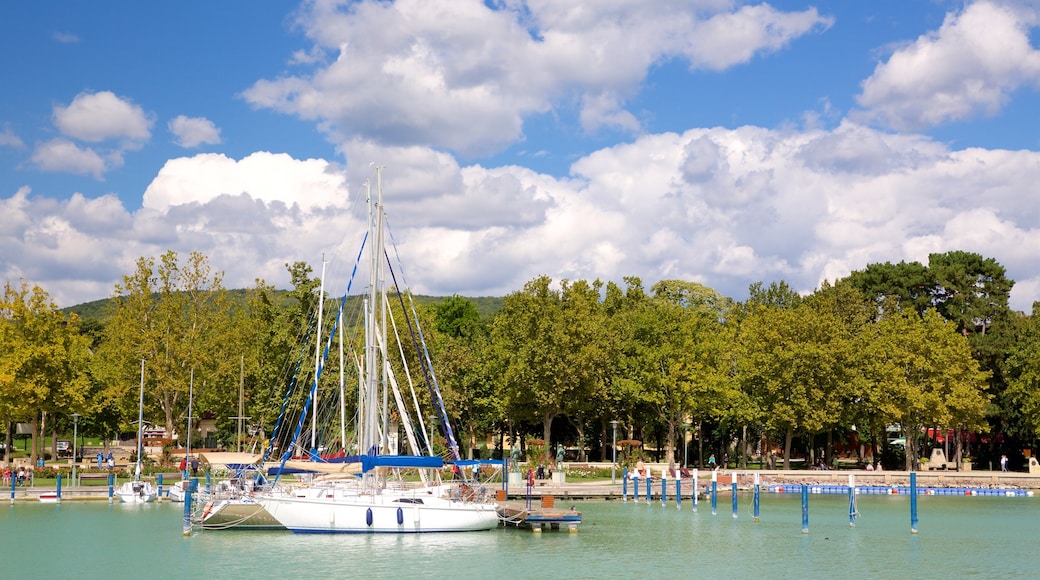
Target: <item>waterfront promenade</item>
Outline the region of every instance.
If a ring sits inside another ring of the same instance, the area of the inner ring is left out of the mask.
[[[908,486],[910,472],[902,471],[875,472],[860,470],[728,470],[718,469],[717,475],[719,493],[729,494],[733,473],[737,474],[738,490],[749,491],[754,483],[754,474],[758,473],[761,486],[780,485],[848,485],[848,476],[854,474],[856,486]],[[1040,490],[1040,473],[1012,472],[975,470],[971,471],[917,471],[917,485],[922,488],[967,488]],[[570,481],[537,480],[531,491],[532,496],[538,497],[551,495],[563,500],[606,500],[622,498],[622,470],[618,469],[614,485],[609,479]],[[108,501],[108,486],[98,484],[73,486],[64,481],[62,488],[62,501]],[[37,501],[42,494],[55,493],[56,485],[17,486],[12,500],[10,487],[0,492],[0,501]],[[651,491],[656,498],[659,494],[661,472],[668,467],[662,464],[647,464],[653,476]],[[710,470],[699,470],[698,475],[699,492],[703,493],[710,485],[711,475]],[[508,491],[509,498],[523,498],[528,492],[521,479],[521,485],[510,485]],[[692,488],[690,477],[683,480],[683,494],[689,494]],[[668,479],[667,490],[670,497],[674,492],[674,479]],[[645,480],[639,479],[641,496],[645,490]],[[176,480],[167,476],[163,482],[168,485]],[[630,498],[633,492],[631,479],[628,491]]]

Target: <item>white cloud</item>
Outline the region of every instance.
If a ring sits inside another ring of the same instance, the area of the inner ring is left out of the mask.
[[[602,125],[638,130],[636,119],[623,105],[639,88],[651,65],[671,59],[685,59],[692,68],[725,69],[782,47],[802,35],[828,27],[832,21],[811,9],[787,14],[765,5],[734,8],[731,2],[678,0],[656,3],[651,10],[643,0],[579,3],[544,0],[523,3],[499,2],[496,10],[480,0],[402,0],[393,3],[362,1],[345,8],[336,2],[313,2],[298,23],[315,44],[338,57],[309,76],[290,76],[257,82],[242,94],[254,106],[270,108],[319,122],[337,143],[345,143],[355,136],[389,146],[430,145],[471,155],[487,155],[521,138],[524,117],[550,111],[559,103],[581,103],[581,120],[588,130]],[[312,51],[294,56],[294,62],[319,61]]]
[[[92,93],[79,93],[67,107],[55,106],[53,112],[55,126],[66,136],[89,142],[97,142],[113,139],[119,139],[138,142],[148,140],[153,121],[141,107],[108,91]]]
[[[916,129],[997,113],[1005,106],[1013,92],[1024,85],[1036,85],[1040,80],[1040,52],[1030,44],[1030,31],[1038,25],[1036,9],[1028,4],[1020,5],[1004,2],[979,1],[970,4],[960,12],[948,14],[939,30],[921,36],[914,42],[895,51],[887,61],[879,64],[871,77],[862,82],[862,92],[857,98],[858,104],[864,108],[863,117],[899,130]]]
[[[106,163],[103,157],[91,148],[82,148],[68,140],[59,138],[37,144],[32,156],[32,162],[43,171],[64,172],[93,175],[96,179],[101,179],[106,169]]]
[[[213,122],[203,117],[188,117],[180,114],[168,123],[168,129],[175,135],[177,145],[186,148],[193,148],[203,144],[221,144],[220,131]]]
[[[385,165],[382,187],[393,233],[393,251],[404,257],[407,281],[423,294],[505,295],[537,276],[613,280],[635,274],[649,284],[668,277],[695,280],[740,300],[751,282],[784,280],[804,292],[877,261],[926,260],[929,253],[964,249],[998,260],[1020,284],[1012,292],[1012,306],[1026,311],[1036,299],[1040,271],[1034,249],[1040,246],[1040,209],[1021,201],[1040,179],[1040,152],[972,149],[953,150],[919,135],[892,135],[848,122],[833,130],[777,131],[755,127],[701,129],[644,136],[628,144],[602,149],[575,162],[570,178],[556,178],[520,167],[460,166],[452,156],[422,147],[382,147],[371,142],[351,141],[344,151],[353,162],[345,168],[320,160],[297,160],[285,155],[257,153],[240,160],[207,153],[168,161],[149,186],[142,208],[130,215],[113,196],[91,201],[78,196],[65,203],[31,198],[24,189],[0,201],[0,255],[6,256],[0,276],[30,275],[66,304],[107,295],[119,274],[130,271],[137,256],[156,256],[168,249],[205,252],[231,287],[248,287],[257,276],[286,288],[284,264],[302,260],[316,265],[324,253],[333,260],[330,279],[346,275],[356,255],[364,226],[363,180],[375,178],[370,161]]]
[[[5,126],[1,132],[0,130],[0,146],[10,147],[19,149],[24,147],[24,143],[10,128]]]
[[[80,40],[76,34],[67,32],[54,32],[51,37],[56,41],[60,43],[67,44],[77,44]]]

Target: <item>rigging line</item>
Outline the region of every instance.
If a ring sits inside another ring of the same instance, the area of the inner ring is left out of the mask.
[[[333,328],[323,356],[321,362],[316,370],[316,375],[313,387],[308,394],[302,411],[293,434],[292,440],[282,456],[278,471],[275,477],[276,484],[291,454],[291,447],[295,444],[298,439],[307,415],[307,410],[311,403],[312,399],[316,393],[317,386],[333,337],[340,322],[340,318],[342,314],[342,307]],[[353,273],[341,300],[341,306],[345,302],[354,279]],[[363,238],[361,251],[359,251],[358,260],[360,260],[363,249],[368,237],[367,232]],[[354,271],[356,274],[356,266]]]
[[[422,425],[421,416],[421,411],[415,393],[414,386],[395,319],[389,305],[389,300],[384,297],[387,302],[387,308],[389,312],[389,317],[398,349],[404,374],[409,386],[413,404]],[[406,431],[413,454],[419,455],[418,443],[415,438],[412,423],[406,407],[400,398],[399,387],[391,368],[391,379],[397,401],[405,427]],[[427,447],[432,450],[427,440]],[[425,431],[423,434],[426,437]]]
[[[452,430],[439,390],[431,379],[431,371],[428,357],[419,357],[420,366],[423,372],[424,379],[431,398],[431,403],[435,403],[441,416],[441,425],[454,460],[460,459],[459,449]],[[403,299],[403,295],[397,283],[395,271],[390,262],[389,256],[384,249],[384,254],[387,261],[389,273],[394,284],[397,289],[397,295],[413,345],[417,353],[425,353],[426,349],[420,347],[411,319]],[[419,322],[416,318],[416,328]]]
[[[446,410],[426,344],[422,329],[418,322],[418,317],[410,292],[409,295],[409,303],[411,307],[412,314],[416,321],[416,326],[422,346],[421,350],[425,364],[420,360],[427,386],[432,398],[436,393],[436,400],[442,415],[442,420],[445,431],[445,435],[455,459],[460,459],[459,448],[450,423],[448,419]],[[397,262],[401,267],[401,276],[405,288],[409,288],[394,236],[390,226],[389,217],[383,213],[386,226],[386,232],[389,236]],[[402,308],[404,311],[404,304],[399,292],[399,298],[402,302]],[[391,263],[388,254],[386,257],[388,265]],[[394,276],[394,268],[390,267],[391,275]],[[394,280],[396,286],[396,276]],[[384,246],[384,255],[386,251]],[[415,338],[413,334],[413,343]]]

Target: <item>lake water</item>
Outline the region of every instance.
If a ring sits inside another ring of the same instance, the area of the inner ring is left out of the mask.
[[[490,532],[411,535],[296,535],[286,532],[197,532],[186,538],[182,533],[182,504],[165,503],[136,506],[98,502],[68,502],[58,505],[19,503],[0,508],[0,569],[6,578],[181,578],[193,576],[250,578],[363,576],[378,578],[409,576],[449,578],[683,578],[687,577],[854,578],[1038,577],[1035,546],[1040,537],[1040,498],[919,497],[919,534],[910,534],[909,497],[859,496],[857,526],[849,528],[847,497],[811,495],[809,534],[802,534],[800,496],[762,494],[760,523],[752,521],[750,495],[741,495],[738,518],[733,520],[729,497],[719,501],[719,513],[714,517],[705,501],[694,514],[687,499],[679,512],[672,503],[668,506],[599,501],[574,503],[586,518],[578,533],[501,529]]]

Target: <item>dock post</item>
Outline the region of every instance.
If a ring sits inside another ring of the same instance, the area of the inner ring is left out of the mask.
[[[849,523],[850,527],[855,527],[855,520],[857,514],[855,496],[855,474],[849,474],[849,488],[848,492],[849,502]]]
[[[808,504],[809,490],[808,485],[803,484],[801,487],[802,511],[802,534],[809,534],[809,513]]]
[[[185,489],[184,506],[184,512],[183,535],[186,537],[190,536],[191,530],[191,517],[193,496],[194,489],[197,484],[197,480],[191,480]]]
[[[627,467],[622,469],[622,488],[623,502],[627,502],[628,480],[628,471]]]
[[[680,474],[675,478],[676,504],[677,510],[681,510],[681,500],[682,502],[681,493],[682,478]]]
[[[634,502],[639,503],[639,476],[638,471],[633,475]]]
[[[10,502],[13,504],[15,500],[17,478],[12,472],[11,483],[11,487]]]
[[[918,534],[918,529],[917,497],[917,472],[910,472],[910,504],[911,526],[911,534]]]
[[[717,515],[717,471],[713,470],[711,477],[711,506],[712,516]]]
[[[699,478],[698,469],[694,469],[692,472],[692,502],[693,504],[692,511],[697,513],[698,509]]]
[[[666,472],[662,469],[661,488],[661,506],[665,507],[667,499],[667,485]]]
[[[62,498],[61,492],[62,490],[62,477],[59,473],[56,477],[56,490],[57,502],[60,503]]]
[[[109,503],[113,503],[114,493],[114,472],[110,472],[108,479],[108,499]]]
[[[738,476],[736,471],[731,472],[731,483],[732,505],[732,515],[733,519],[738,519],[738,482],[737,484]]]
[[[754,485],[753,508],[753,521],[757,523],[760,519],[760,475],[757,471],[754,475]]]
[[[156,499],[157,503],[161,503],[163,495],[163,474],[159,473],[157,476],[157,495]]]
[[[646,484],[646,501],[649,506],[651,502],[652,491],[651,486],[652,482],[652,478],[649,467],[646,470],[646,476],[645,480]]]

